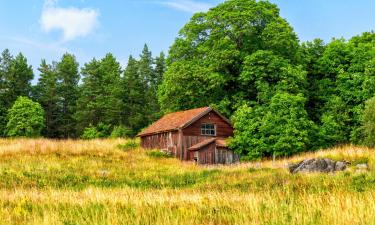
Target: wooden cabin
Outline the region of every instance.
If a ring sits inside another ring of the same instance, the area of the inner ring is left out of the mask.
[[[204,107],[190,110],[171,113],[164,116],[160,119],[152,124],[137,135],[141,138],[141,146],[145,149],[159,149],[167,152],[182,160],[194,161],[200,164],[231,164],[239,161],[239,157],[231,150],[227,147],[226,139],[233,135],[233,128],[230,121],[215,110],[209,107]]]

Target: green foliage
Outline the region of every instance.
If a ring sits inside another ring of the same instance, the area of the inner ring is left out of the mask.
[[[38,82],[34,89],[33,97],[40,103],[43,108],[45,112],[45,127],[42,133],[45,137],[54,138],[59,137],[59,127],[60,123],[59,119],[60,113],[60,108],[58,103],[59,99],[58,88],[58,80],[55,69],[54,65],[48,65],[45,60],[42,60],[41,64],[39,68],[40,73]]]
[[[61,61],[56,64],[56,74],[58,81],[58,103],[60,107],[59,124],[58,128],[59,136],[65,138],[69,138],[76,137],[76,121],[74,117],[75,112],[76,112],[78,96],[79,96],[78,83],[80,79],[79,71],[78,69],[79,65],[74,55],[73,55],[67,53],[62,56]]]
[[[158,150],[150,150],[152,151],[147,151],[147,155],[150,157],[155,158],[171,158],[172,156],[166,152],[165,152]]]
[[[132,130],[129,128],[121,125],[119,126],[115,126],[112,131],[110,137],[115,138],[119,138],[130,137],[132,134]]]
[[[92,126],[85,128],[82,135],[80,137],[83,139],[88,139],[86,140],[99,138],[101,137],[101,133],[98,131],[96,127]]]
[[[254,84],[244,83],[242,79],[238,79],[242,73],[246,59],[255,52],[262,50],[281,58],[285,61],[295,62],[298,49],[298,40],[293,30],[287,22],[279,16],[279,10],[275,5],[265,1],[244,0],[229,0],[211,9],[206,13],[196,13],[180,32],[178,37],[170,49],[168,59],[168,67],[162,84],[159,90],[159,99],[163,111],[171,111],[207,105],[218,105],[227,114],[231,114],[242,102],[256,101]],[[269,74],[275,74],[274,70]]]
[[[121,87],[121,79],[120,74],[121,72],[120,65],[112,54],[107,54],[104,58],[99,61],[94,59],[89,63],[85,64],[81,71],[84,77],[83,79],[83,83],[80,89],[81,94],[78,100],[78,106],[75,115],[77,122],[77,128],[78,132],[82,132],[83,128],[87,127],[91,124],[96,127],[100,123],[112,125],[119,125],[122,118],[121,119],[123,104],[121,97],[122,90]]]
[[[238,109],[234,115],[235,129],[235,136],[230,142],[230,146],[239,153],[246,156],[249,159],[257,159],[268,156],[288,156],[305,150],[310,142],[309,136],[313,128],[313,122],[309,120],[307,113],[304,108],[306,99],[300,94],[296,95],[285,93],[277,93],[272,98],[268,107],[262,106],[254,107],[244,106]]]
[[[117,145],[119,146],[117,147],[125,151],[132,150],[140,147],[139,143],[135,140],[133,139],[129,141],[128,141],[124,144]]]
[[[41,132],[44,126],[44,111],[40,104],[33,101],[26,97],[18,97],[14,104],[8,112],[8,121],[6,126],[6,130],[7,136],[12,137],[37,137],[41,135]]]
[[[111,132],[111,126],[103,123],[100,123],[96,126],[90,125],[89,127],[85,128],[82,135],[81,136],[82,139],[91,139],[102,138],[106,138],[110,136]]]
[[[82,135],[81,134],[80,138],[89,140],[91,139],[95,139],[100,137],[100,133],[97,131],[96,127],[87,127],[89,128],[85,128]]]
[[[363,115],[363,123],[362,127],[363,129],[363,133],[365,137],[364,143],[368,146],[373,147],[375,146],[375,97],[373,97],[366,102],[366,106]]]
[[[8,49],[7,49],[2,52],[0,59],[0,136],[6,135],[5,131],[7,118],[6,120],[8,110],[19,96],[24,96],[29,97],[31,90],[31,81],[33,78],[33,72],[31,66],[28,65],[27,60],[20,52],[16,57],[13,57]]]

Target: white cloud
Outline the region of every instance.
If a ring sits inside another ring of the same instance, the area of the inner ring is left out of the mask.
[[[182,11],[189,12],[189,13],[202,12],[203,12],[207,11],[213,6],[207,3],[204,3],[191,0],[167,0],[165,1],[159,2],[163,5]]]
[[[69,41],[75,39],[79,37],[85,37],[92,33],[95,28],[98,24],[98,19],[99,13],[97,10],[91,9],[86,8],[82,9],[72,7],[68,8],[56,7],[57,0],[46,0],[45,2],[40,20],[40,23],[42,30],[48,33],[54,30],[58,30],[62,31],[63,37],[63,41]]]

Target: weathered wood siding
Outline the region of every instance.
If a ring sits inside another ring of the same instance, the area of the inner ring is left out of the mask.
[[[203,147],[199,150],[195,151],[189,151],[190,161],[194,161],[196,157],[197,163],[202,164],[230,164],[234,163],[239,162],[239,156],[233,152],[233,151],[226,148],[216,146],[215,142]]]
[[[215,163],[218,164],[230,164],[234,163],[239,162],[239,155],[236,154],[231,150],[230,149],[221,147],[217,147],[215,153]]]
[[[212,138],[212,136],[183,136],[182,141],[182,150],[184,157],[183,159],[185,160],[189,160],[194,159],[189,156],[191,155],[187,153],[189,152],[188,148],[205,140],[208,139]]]
[[[236,156],[234,156],[233,152],[229,150],[221,152],[221,150],[217,150],[215,142],[206,146],[196,153],[188,151],[188,148],[205,140],[213,137],[226,138],[234,135],[232,126],[215,112],[211,111],[201,118],[191,124],[187,127],[181,130],[156,134],[141,137],[141,146],[145,149],[157,149],[166,150],[173,154],[177,158],[184,160],[194,160],[194,154],[199,154],[199,163],[204,164],[225,163],[229,163],[236,160]],[[201,135],[201,125],[206,123],[214,124],[216,129],[216,136]]]
[[[152,135],[146,136],[141,137],[141,147],[145,149],[157,149],[166,150],[170,152],[174,155],[178,154],[177,153],[178,137],[178,132],[174,131],[173,132],[169,132],[156,134]]]
[[[201,136],[201,125],[205,123],[215,124],[216,128],[216,137],[221,137],[225,138],[228,137],[233,136],[233,129],[231,125],[229,124],[213,111],[211,111],[211,112],[199,119],[189,126],[184,129],[183,130],[183,134],[186,136]],[[208,136],[211,137],[213,136]]]
[[[215,164],[215,152],[216,146],[215,142],[213,142],[205,146],[201,149],[196,151],[190,151],[189,157],[191,161],[194,161],[195,158],[197,158],[197,163],[202,164]]]

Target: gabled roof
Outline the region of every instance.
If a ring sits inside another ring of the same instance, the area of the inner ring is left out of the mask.
[[[204,140],[194,145],[189,148],[188,149],[188,150],[193,151],[199,150],[204,147],[214,142],[215,142],[216,146],[219,147],[227,147],[227,144],[225,139],[211,138]]]
[[[182,129],[190,125],[201,118],[209,112],[214,111],[229,124],[231,124],[229,120],[210,107],[203,107],[189,110],[176,112],[167,114],[157,121],[152,124],[148,127],[139,133],[137,136],[145,136],[154,134],[167,132],[175,130]]]

